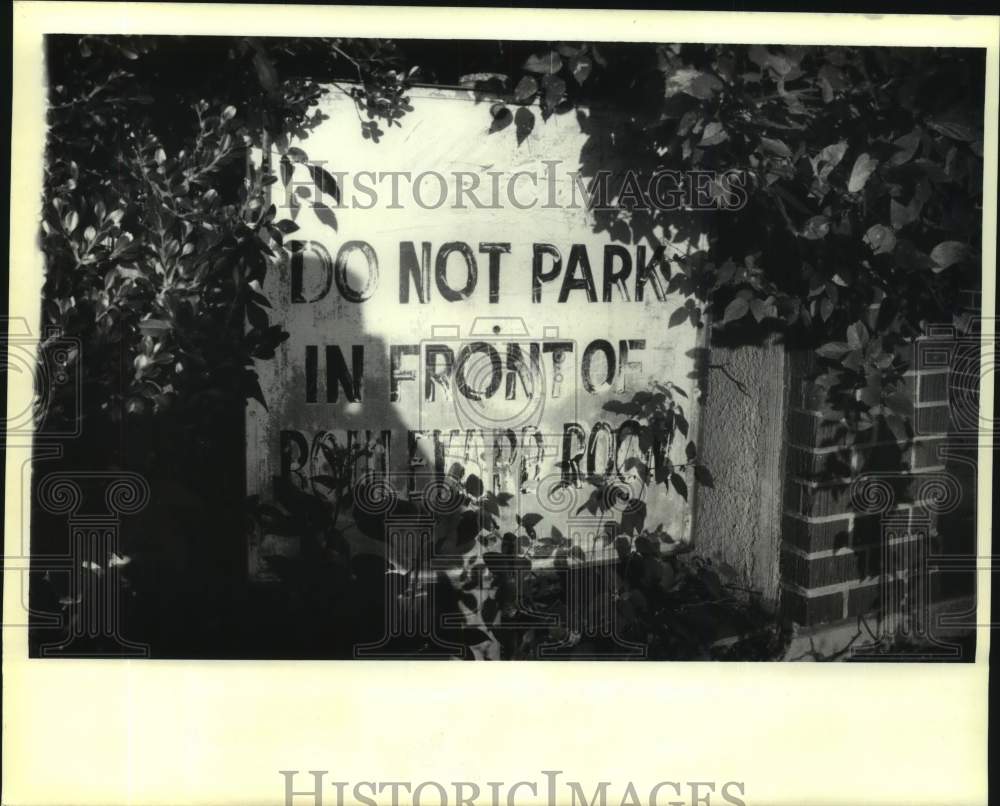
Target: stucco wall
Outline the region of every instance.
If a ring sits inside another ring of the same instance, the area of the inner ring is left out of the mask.
[[[764,346],[707,347],[701,366],[703,393],[701,413],[700,453],[715,480],[712,489],[700,485],[694,507],[693,539],[699,551],[734,568],[737,583],[761,592],[767,601],[776,602],[778,592],[784,431],[783,425],[787,408],[786,359],[782,345],[771,343]]]

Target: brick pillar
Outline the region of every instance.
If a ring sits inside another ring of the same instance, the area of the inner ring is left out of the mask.
[[[951,512],[964,491],[946,469],[942,450],[950,428],[948,350],[953,350],[954,339],[929,334],[899,352],[910,368],[905,377],[906,390],[915,404],[912,411],[913,441],[898,441],[887,428],[873,428],[850,446],[843,428],[821,416],[825,393],[811,382],[818,369],[814,352],[793,353],[790,360],[791,400],[788,419],[780,569],[782,609],[791,620],[806,627],[875,612],[902,617],[902,607],[924,611],[933,591],[928,559],[936,551],[937,519],[942,512]]]

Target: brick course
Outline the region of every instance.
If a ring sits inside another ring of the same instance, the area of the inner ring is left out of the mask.
[[[800,625],[813,626],[871,612],[881,606],[882,575],[891,574],[889,593],[902,596],[910,577],[926,581],[922,562],[929,549],[935,525],[929,513],[920,506],[921,474],[939,472],[945,462],[939,452],[952,425],[949,405],[948,340],[926,337],[917,344],[901,345],[895,352],[909,367],[903,379],[903,390],[914,404],[903,413],[910,418],[911,439],[899,442],[887,428],[871,429],[850,446],[842,425],[822,418],[826,393],[810,380],[822,371],[821,363],[810,350],[789,353],[791,391],[787,421],[786,476],[784,486],[781,563],[782,609],[786,616]],[[850,487],[851,480],[869,472],[888,483],[895,498],[891,512],[872,514],[854,511]],[[884,547],[888,535],[893,543]]]

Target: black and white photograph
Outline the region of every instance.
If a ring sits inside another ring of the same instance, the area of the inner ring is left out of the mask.
[[[670,40],[661,26],[620,39],[595,22],[564,37],[558,27],[404,36],[372,15],[373,35],[262,33],[232,12],[225,31],[47,29],[41,41],[39,185],[10,191],[34,222],[19,248],[35,250],[41,277],[12,262],[9,283],[32,293],[7,319],[5,370],[13,378],[5,426],[8,489],[5,546],[5,626],[16,624],[33,668],[189,661],[341,661],[340,668],[382,669],[383,661],[568,661],[567,672],[595,662],[811,662],[974,665],[983,659],[992,481],[994,350],[996,108],[987,47],[825,37],[821,20],[807,37],[783,35]],[[308,802],[314,782],[299,759],[298,776],[274,765],[273,802]],[[758,803],[735,777],[713,784],[711,803]]]
[[[39,656],[724,660],[973,660],[975,557],[985,52],[968,49],[543,41],[49,35],[46,44],[48,130],[39,235],[46,271],[39,316],[39,414],[31,472],[31,648]]]

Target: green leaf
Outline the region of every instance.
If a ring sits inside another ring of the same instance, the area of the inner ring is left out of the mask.
[[[889,353],[881,353],[875,361],[875,365],[878,369],[883,370],[887,369],[892,365],[894,358],[893,354]]]
[[[749,310],[749,304],[748,300],[742,297],[737,297],[729,303],[724,312],[723,320],[723,324],[738,320],[744,317]]]
[[[877,405],[881,399],[880,390],[870,386],[866,386],[860,390],[860,399],[866,406],[873,407]]]
[[[921,142],[922,130],[918,125],[909,133],[895,140],[893,144],[898,150],[888,161],[890,165],[895,166],[904,164],[913,158]]]
[[[581,85],[586,81],[590,74],[592,69],[592,64],[590,59],[585,55],[580,55],[571,58],[570,63],[571,74],[578,84]]]
[[[679,93],[684,93],[700,100],[710,100],[714,94],[722,90],[724,85],[716,76],[694,69],[684,68],[676,71],[668,76],[665,86],[665,97],[669,98]]]
[[[707,124],[704,129],[701,138],[699,142],[699,146],[713,146],[728,140],[728,135],[722,123],[716,121],[712,121]]]
[[[927,121],[928,127],[952,139],[964,142],[971,142],[982,136],[982,131],[971,125],[967,122],[953,117],[932,119]]]
[[[292,146],[288,148],[284,156],[293,162],[302,164],[306,164],[308,161],[308,156],[305,151],[300,148]]]
[[[244,394],[248,397],[258,401],[266,411],[268,408],[259,380],[255,372],[250,370],[244,379]]]
[[[247,319],[252,327],[259,330],[266,330],[269,325],[269,319],[265,310],[260,306],[253,304],[246,304],[246,311]]]
[[[686,482],[680,474],[676,473],[672,473],[670,476],[670,482],[678,494],[687,502],[688,490]]]
[[[867,329],[861,321],[858,321],[847,328],[847,342],[849,347],[853,350],[863,348],[868,342],[869,338],[869,334]]]
[[[530,101],[538,91],[538,82],[533,76],[524,76],[517,85],[514,91],[514,100],[520,103]]]
[[[332,175],[319,165],[312,164],[308,166],[311,175],[318,189],[323,193],[332,197],[338,205],[341,199],[341,194],[338,184]]]
[[[874,159],[867,153],[862,153],[856,159],[850,175],[847,188],[849,192],[854,193],[861,191],[878,165],[878,160]]]
[[[490,110],[492,117],[492,121],[489,130],[490,134],[503,130],[513,122],[513,116],[509,109],[503,104],[497,103],[492,106]]]
[[[696,465],[694,468],[694,476],[696,481],[701,485],[710,489],[714,488],[714,479],[708,468],[702,465]]]
[[[750,300],[750,311],[756,321],[760,322],[768,316],[769,312],[769,307],[764,300],[756,298]]]
[[[683,306],[677,308],[671,315],[668,321],[668,328],[674,327],[681,324],[686,321],[689,315],[689,309]]]
[[[856,349],[847,353],[847,354],[841,361],[842,366],[850,370],[855,371],[860,369],[864,360],[862,352],[860,349]]]
[[[819,215],[811,218],[806,222],[803,231],[803,237],[812,240],[818,240],[823,238],[829,233],[830,227],[830,220],[825,216]]]
[[[266,297],[251,288],[249,291],[249,296],[252,301],[261,306],[267,308],[272,308]]]
[[[566,85],[562,78],[554,75],[547,75],[542,78],[542,83],[545,93],[544,99],[547,106],[551,109],[557,107],[565,95]]]
[[[816,349],[816,353],[824,358],[833,359],[838,359],[848,352],[851,348],[846,342],[829,342]]]
[[[484,487],[483,483],[479,476],[471,473],[465,480],[464,485],[466,492],[472,497],[477,498],[483,495]]]
[[[69,234],[73,233],[78,227],[80,218],[76,210],[70,209],[63,215],[62,222],[65,231]]]
[[[881,224],[875,224],[866,231],[864,241],[875,254],[888,254],[892,252],[895,246],[896,238],[892,229]]]
[[[330,227],[336,231],[337,229],[337,219],[334,211],[325,205],[317,202],[313,207],[315,213],[320,222]]]
[[[789,148],[783,141],[762,136],[760,145],[763,152],[774,156],[785,158],[791,158],[791,152]]]
[[[285,219],[277,222],[276,221],[274,226],[284,235],[293,233],[299,230],[299,226],[294,222],[289,219]]]
[[[834,310],[834,304],[832,300],[826,297],[820,302],[820,314],[823,322],[828,321]]]
[[[547,53],[533,55],[528,58],[523,65],[523,69],[529,72],[541,74],[553,74],[558,72],[562,66],[562,61],[558,53],[551,51]]]
[[[814,169],[820,179],[824,181],[831,172],[842,160],[846,153],[848,147],[846,142],[843,141],[824,147],[817,155],[814,162]]]
[[[535,124],[535,117],[531,110],[526,107],[520,107],[516,112],[514,118],[518,146],[523,142],[532,131]]]
[[[932,269],[936,274],[961,261],[966,257],[968,252],[967,247],[963,243],[956,241],[944,241],[935,246],[929,255],[933,264]]]

